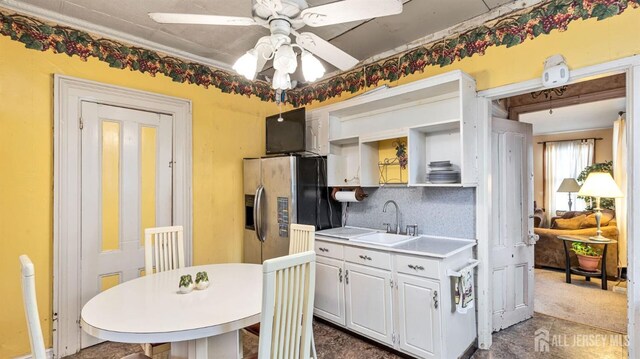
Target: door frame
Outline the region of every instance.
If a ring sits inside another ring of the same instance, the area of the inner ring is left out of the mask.
[[[541,78],[534,79],[485,90],[478,92],[478,146],[479,178],[477,190],[476,223],[478,243],[477,254],[480,264],[478,270],[478,348],[489,349],[492,343],[491,263],[489,238],[492,231],[490,217],[492,211],[491,194],[491,120],[492,100],[519,95],[544,89]],[[592,77],[626,73],[627,127],[628,151],[627,165],[628,171],[627,196],[628,222],[627,227],[628,239],[640,236],[640,191],[632,192],[632,188],[640,188],[640,156],[634,156],[634,148],[640,148],[640,56],[631,56],[616,60],[571,70],[569,85]],[[631,239],[628,243],[627,316],[628,352],[630,358],[636,357],[636,353],[640,353],[640,332],[636,331],[636,323],[640,323],[640,303],[636,303],[636,299],[640,299],[640,265],[633,264],[640,261],[640,246]]]
[[[173,206],[172,210],[173,222],[183,224],[184,231],[186,266],[191,265],[192,249],[192,105],[190,100],[173,97],[96,82],[78,78],[54,74],[54,166],[53,251],[53,347],[55,358],[76,353],[80,348],[80,291],[81,275],[80,271],[81,179],[81,147],[80,117],[81,101],[89,101],[108,105],[166,114],[173,116]]]

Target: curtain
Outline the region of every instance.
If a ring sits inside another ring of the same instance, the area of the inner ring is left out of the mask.
[[[619,119],[614,122],[613,135],[613,176],[624,197],[615,199],[616,220],[619,233],[618,238],[619,267],[627,267],[627,210],[626,206],[627,178],[626,173],[627,153],[626,122],[621,114]]]
[[[547,142],[545,153],[545,206],[549,217],[556,216],[556,210],[568,210],[568,193],[558,193],[557,190],[564,178],[576,178],[586,166],[593,164],[594,156],[595,142],[592,138],[588,140],[565,141],[559,142]],[[584,210],[586,204],[583,199],[576,199],[576,193],[571,194],[573,203],[572,210]]]

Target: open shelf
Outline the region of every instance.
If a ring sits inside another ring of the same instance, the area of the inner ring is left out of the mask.
[[[328,181],[328,185],[332,187],[343,186],[360,186],[360,169],[359,140],[356,136],[329,141],[329,153],[327,163]]]
[[[461,186],[461,183],[432,183],[427,180],[427,174],[429,170],[428,164],[433,161],[450,161],[455,169],[462,171],[461,160],[461,127],[459,120],[455,120],[412,128],[409,131],[409,152],[412,154],[409,161],[409,185],[414,186]]]

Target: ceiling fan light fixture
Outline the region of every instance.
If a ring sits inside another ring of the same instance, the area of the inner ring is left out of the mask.
[[[294,51],[292,46],[288,44],[282,44],[276,51],[275,56],[273,61],[273,65],[276,70],[287,73],[294,73],[297,67],[297,62],[296,55]]]
[[[306,81],[312,82],[322,77],[325,73],[325,69],[321,62],[314,56],[310,52],[304,51],[301,56],[302,68],[303,74]]]
[[[281,89],[282,90],[286,90],[291,88],[291,82],[289,73],[284,72],[279,70],[276,70],[272,81],[272,88],[275,90]]]
[[[257,51],[254,48],[248,51],[237,60],[233,66],[233,69],[239,74],[243,76],[249,80],[253,80],[255,77],[257,69],[258,57]]]

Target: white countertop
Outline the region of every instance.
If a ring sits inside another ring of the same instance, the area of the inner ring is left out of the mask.
[[[476,245],[476,241],[472,239],[467,239],[431,236],[422,235],[418,238],[392,247],[386,246],[380,246],[364,242],[360,242],[350,241],[349,239],[323,235],[322,230],[316,233],[316,239],[318,240],[359,247],[377,249],[392,252],[410,254],[440,258],[447,258]]]
[[[84,306],[81,313],[83,329],[90,334],[101,339],[128,343],[171,342],[203,338],[233,331],[258,322],[260,318],[262,292],[262,266],[253,264],[217,264],[183,268],[145,276],[120,284],[97,295]],[[202,290],[196,290],[187,294],[178,294],[179,276],[190,273],[194,279],[197,271],[207,271],[210,282],[209,288]]]

